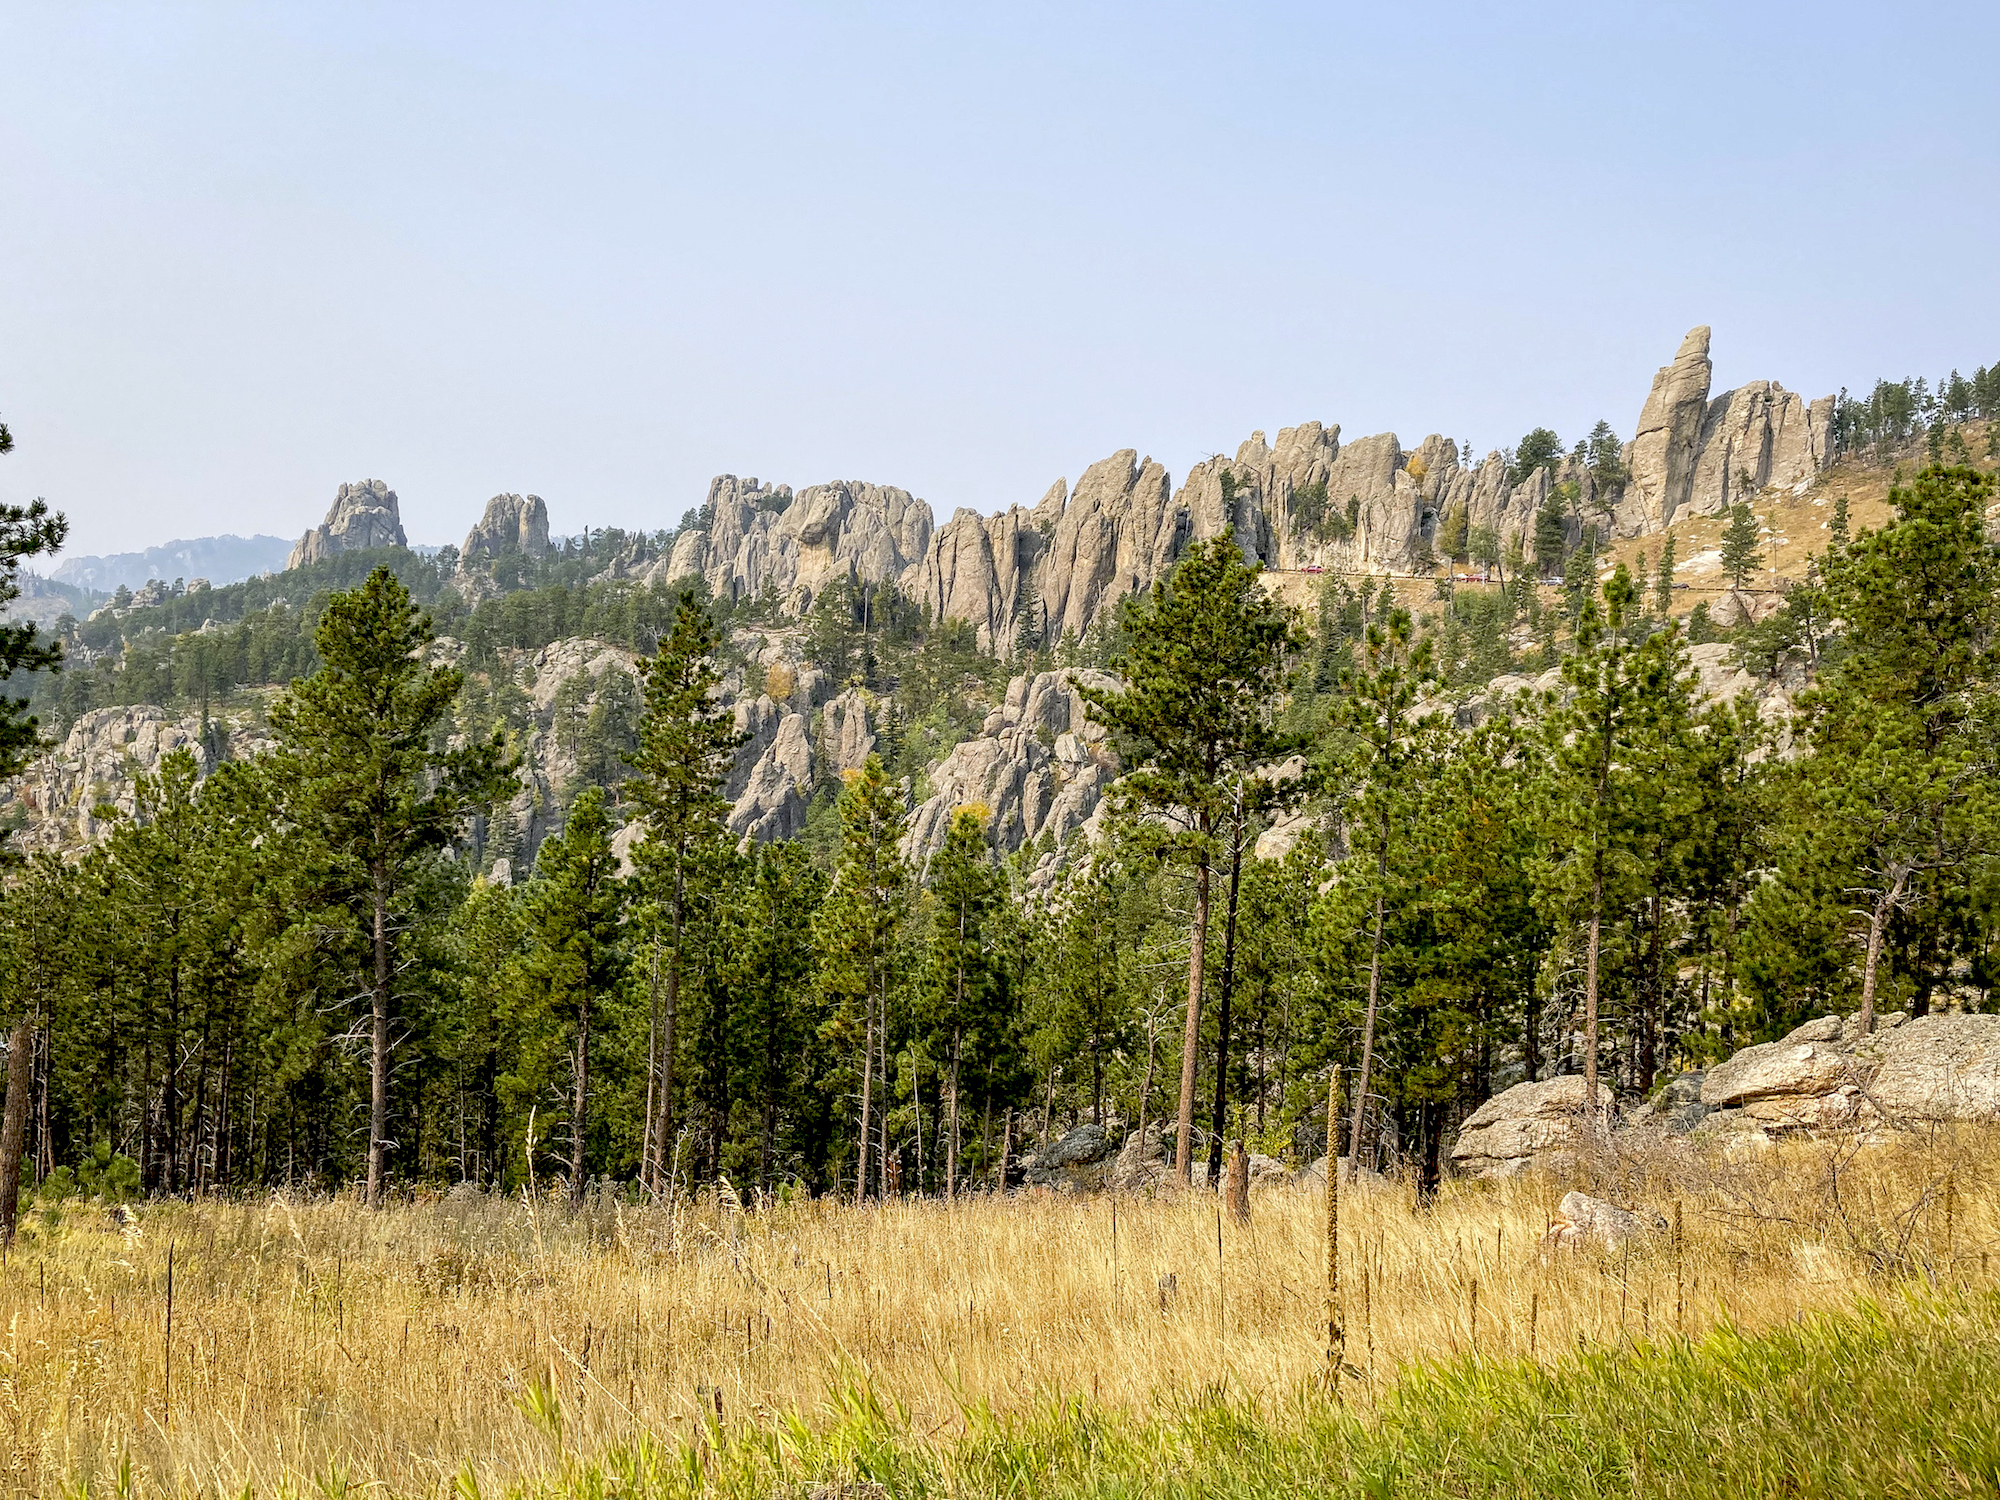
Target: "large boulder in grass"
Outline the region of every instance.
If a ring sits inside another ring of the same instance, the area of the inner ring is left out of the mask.
[[[1155,1126],[1149,1126],[1143,1131],[1134,1131],[1129,1135],[1118,1153],[1106,1184],[1115,1192],[1151,1193],[1172,1180],[1172,1168],[1161,1131]]]
[[[1456,1170],[1479,1177],[1516,1176],[1552,1154],[1573,1152],[1585,1139],[1584,1080],[1579,1075],[1567,1075],[1549,1080],[1515,1085],[1481,1105],[1464,1123],[1450,1156]],[[1598,1106],[1608,1119],[1615,1108],[1611,1091],[1602,1083],[1598,1085]]]
[[[1938,1015],[1913,1019],[1885,1036],[1874,1049],[1878,1061],[1867,1089],[1871,1106],[1887,1112],[1892,1120],[1935,1122],[2000,1122],[2000,1014]]]
[[[1541,1242],[1540,1253],[1544,1260],[1556,1253],[1595,1247],[1612,1252],[1647,1232],[1665,1228],[1664,1221],[1651,1214],[1645,1217],[1579,1191],[1571,1191],[1562,1199],[1556,1220],[1552,1223]]]
[[[1092,1189],[1102,1186],[1107,1173],[1100,1165],[1112,1155],[1112,1145],[1106,1131],[1100,1125],[1086,1123],[1076,1126],[1057,1140],[1022,1161],[1023,1178],[1027,1184],[1069,1190]]]
[[[1856,1016],[1828,1016],[1806,1023],[1778,1041],[1749,1047],[1708,1070],[1702,1085],[1701,1102],[1715,1113],[1704,1130],[1757,1131],[1768,1137],[1804,1130],[1898,1128],[1935,1123],[2000,1123],[2000,1015],[1944,1014],[1911,1019],[1895,1012],[1878,1018],[1875,1030],[1863,1036]]]
[[[1834,1024],[1832,1034],[1824,1022],[1809,1023],[1782,1040],[1748,1047],[1707,1070],[1701,1088],[1701,1104],[1712,1110],[1738,1110],[1769,1128],[1778,1130],[1828,1128],[1855,1123],[1859,1116],[1862,1077],[1855,1054],[1841,1043],[1838,1018],[1825,1018]]]

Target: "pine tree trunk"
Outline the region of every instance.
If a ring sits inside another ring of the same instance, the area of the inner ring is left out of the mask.
[[[574,1081],[572,1105],[572,1148],[570,1168],[570,1196],[572,1207],[580,1207],[583,1201],[587,1126],[589,1046],[591,1013],[587,988],[579,1001],[578,1028],[574,1066]]]
[[[1649,962],[1649,982],[1646,1006],[1640,1017],[1640,1029],[1637,1085],[1640,1093],[1647,1094],[1651,1092],[1658,1068],[1657,1035],[1663,1008],[1664,990],[1662,966],[1664,902],[1656,891],[1652,904],[1653,916]]]
[[[879,1082],[883,1092],[883,1100],[877,1113],[879,1138],[878,1197],[887,1200],[890,1185],[889,1162],[889,1119],[892,1097],[887,1052],[887,978],[885,969],[879,1006],[881,1023],[877,1026],[878,1070]]]
[[[654,1137],[658,1074],[658,1044],[659,1004],[658,987],[655,983],[649,986],[649,1014],[646,1089],[639,1167],[641,1185],[656,1191],[658,1187],[654,1166]]]
[[[1384,897],[1377,891],[1372,932],[1368,995],[1365,1010],[1361,1057],[1350,1129],[1348,1175],[1351,1184],[1359,1167],[1361,1139],[1365,1111],[1372,1073],[1372,1055],[1380,989],[1380,960],[1384,923]],[[1378,865],[1378,878],[1386,877],[1386,841]]]
[[[4,1114],[0,1114],[0,1248],[11,1244],[17,1222],[31,1078],[30,1059],[33,1031],[32,1018],[25,1013],[12,1031],[9,1044]]]
[[[918,1197],[924,1196],[924,1163],[920,1085],[921,1072],[918,1052],[914,1040],[911,1048],[912,1068],[912,1093],[915,1147],[915,1171],[914,1190]]]
[[[1138,1133],[1142,1142],[1148,1121],[1151,1089],[1154,1081],[1158,1039],[1158,1029],[1149,1012],[1147,1022],[1147,1050],[1146,1065],[1138,1107]]]
[[[960,1143],[960,1105],[959,1082],[962,1035],[960,1029],[954,1028],[952,1060],[949,1078],[949,1108],[946,1175],[946,1194],[948,1199],[955,1199],[957,1191],[957,1179]]]
[[[1599,995],[1598,988],[1603,886],[1603,863],[1601,851],[1597,856],[1593,872],[1592,899],[1586,960],[1584,1036],[1584,1089],[1586,1114],[1594,1133],[1601,1127],[1597,1090],[1598,1015]]]
[[[867,1003],[864,1027],[864,1069],[861,1092],[859,1138],[857,1157],[856,1205],[861,1207],[866,1201],[869,1156],[871,1151],[870,1129],[873,1083],[875,1014],[872,988]]]
[[[369,1208],[382,1207],[387,1145],[390,962],[387,925],[387,876],[379,859],[371,868],[373,943],[370,1133],[366,1198]]]
[[[672,1146],[679,987],[683,957],[685,922],[685,875],[680,861],[677,857],[673,896],[673,942],[662,1017],[659,1068],[659,1101],[656,1108],[655,1149],[656,1153],[655,1178],[670,1192],[675,1185],[667,1179]]]
[[[1877,976],[1887,918],[1900,898],[1909,874],[1908,868],[1895,867],[1893,883],[1880,896],[1872,909],[1860,1002],[1860,1035],[1871,1035],[1874,1028]]]
[[[1192,1135],[1198,1063],[1198,1049],[1203,990],[1206,933],[1210,896],[1210,871],[1205,853],[1197,866],[1195,918],[1191,934],[1191,948],[1176,1139],[1176,1170],[1184,1188],[1192,1185]]]
[[[179,1057],[180,987],[179,966],[177,960],[170,970],[166,1068],[162,1106],[164,1131],[163,1158],[165,1165],[163,1185],[166,1194],[173,1195],[182,1181],[179,1174],[181,1139],[180,1132]]]
[[[1210,1182],[1220,1188],[1223,1160],[1224,1133],[1226,1129],[1227,1075],[1231,1034],[1233,989],[1242,844],[1240,787],[1238,805],[1232,828],[1231,868],[1225,920],[1225,947],[1219,1015],[1218,1055],[1209,1164]]]

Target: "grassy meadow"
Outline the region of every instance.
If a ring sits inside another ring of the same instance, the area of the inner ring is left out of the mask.
[[[598,1195],[581,1208],[460,1192],[369,1213],[349,1197],[150,1204],[127,1214],[76,1201],[33,1209],[0,1277],[0,1422],[9,1492],[36,1495],[428,1495],[724,1493],[875,1494],[1991,1494],[2000,1478],[2000,1186],[1991,1136],[1961,1133],[1857,1147],[1806,1144],[1736,1163],[1665,1154],[1595,1164],[1594,1186],[1658,1213],[1667,1226],[1611,1253],[1538,1254],[1566,1182],[1451,1183],[1429,1207],[1399,1183],[1343,1191],[1339,1234],[1347,1346],[1337,1402],[1327,1384],[1324,1194],[1288,1187],[1260,1190],[1242,1226],[1205,1194],[1147,1199],[1029,1195],[858,1208],[820,1200],[741,1206],[727,1190],[663,1206]]]

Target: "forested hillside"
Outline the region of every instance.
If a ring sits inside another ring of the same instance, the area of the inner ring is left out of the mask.
[[[1198,1170],[1230,1135],[1299,1160],[1327,1147],[1314,1107],[1334,1062],[1363,1079],[1349,1131],[1362,1155],[1435,1176],[1459,1120],[1510,1083],[1580,1073],[1636,1103],[1674,1072],[1826,1012],[1984,1006],[1996,950],[1994,483],[1978,464],[1936,462],[1889,487],[1868,528],[1820,489],[1824,529],[1782,591],[1755,592],[1769,539],[1739,503],[1718,548],[1730,587],[1688,610],[1668,539],[1637,572],[1593,527],[1552,511],[1545,567],[1403,577],[1261,572],[1233,532],[1186,542],[1161,578],[1076,633],[1016,629],[1008,650],[886,580],[836,574],[797,612],[772,592],[718,599],[671,533],[592,532],[529,552],[345,551],[283,574],[112,607],[57,629],[61,670],[16,626],[13,685],[69,745],[16,783],[9,815],[29,851],[0,907],[21,1083],[7,1094],[33,1173],[125,1156],[147,1191],[367,1182],[370,1195],[448,1181],[797,1182],[816,1192],[949,1192],[989,1183],[1080,1118],[1162,1133],[1176,1162]],[[1984,435],[1977,422],[1899,433],[1880,390],[1851,457],[1903,475]],[[21,511],[12,557],[55,544],[54,520]]]

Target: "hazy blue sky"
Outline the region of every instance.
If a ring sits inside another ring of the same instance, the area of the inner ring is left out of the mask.
[[[542,493],[557,527],[669,525],[721,470],[804,484],[841,476],[904,485],[938,509],[1004,507],[1126,445],[1157,455],[1179,476],[1200,455],[1305,419],[1502,446],[1541,422],[1572,438],[1602,415],[1628,437],[1651,375],[1694,322],[1714,324],[1718,387],[1766,376],[1808,393],[2000,359],[2000,25],[1991,4],[957,6],[55,5],[0,2],[0,405],[19,446],[0,466],[0,499],[43,494],[73,517],[73,551],[108,551],[218,531],[296,533],[320,519],[339,481],[377,475],[398,489],[413,540],[457,540],[496,490]]]

